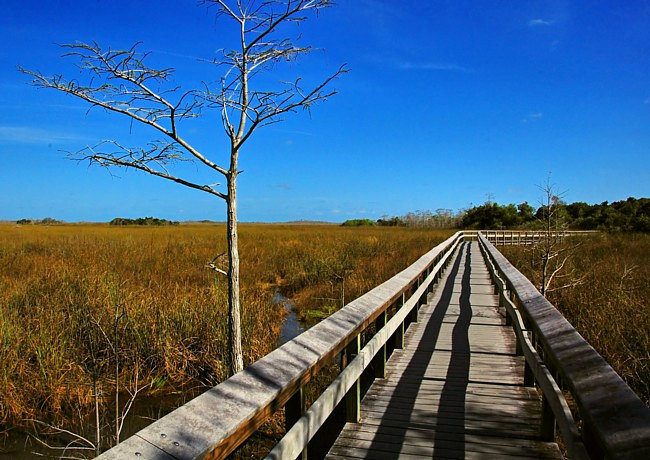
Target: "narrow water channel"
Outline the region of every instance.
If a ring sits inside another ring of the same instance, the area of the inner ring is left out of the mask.
[[[277,342],[277,347],[278,347],[294,338],[303,332],[305,328],[295,311],[293,310],[294,306],[293,302],[278,291],[276,291],[273,298],[273,303],[280,305],[284,308],[286,312],[281,329],[280,335]]]

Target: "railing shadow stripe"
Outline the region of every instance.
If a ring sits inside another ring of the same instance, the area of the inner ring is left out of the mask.
[[[456,277],[459,271],[462,259],[461,254],[464,248],[467,243],[463,243],[457,250],[456,258],[453,265],[448,271],[447,279],[443,288],[442,287],[441,295],[424,329],[423,336],[428,343],[434,345],[426,355],[427,359],[431,357],[440,333],[443,319],[449,306],[449,302],[453,293],[453,289]],[[414,367],[412,359],[404,373],[400,378],[397,382],[397,387],[393,393],[395,395],[400,393],[400,386],[406,384],[411,385],[415,382],[420,382],[424,380],[424,369],[418,365]],[[369,448],[370,452],[380,444],[383,435],[388,434],[388,431],[382,424],[377,431]],[[386,413],[382,420],[388,418],[391,410],[397,407],[404,408],[405,406],[394,395],[388,405]],[[390,432],[403,439],[407,429],[402,423],[395,434],[394,426]],[[414,399],[407,403],[412,409],[416,403]],[[404,374],[411,374],[406,377]],[[388,456],[385,458],[392,458]]]

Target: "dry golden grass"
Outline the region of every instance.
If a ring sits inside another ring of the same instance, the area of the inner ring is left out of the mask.
[[[549,293],[549,299],[588,342],[605,358],[646,404],[650,406],[650,306],[647,302],[650,298],[650,234],[601,234],[592,238],[584,239],[569,261],[568,271],[575,270],[574,279],[584,277],[584,282],[579,285]],[[538,285],[540,276],[539,261],[531,260],[530,252],[523,247],[506,246],[499,248],[524,275]]]
[[[80,420],[92,410],[92,384],[95,379],[103,391],[103,403],[109,407],[115,385],[115,346],[121,370],[119,380],[122,388],[129,388],[137,371],[140,381],[152,384],[147,391],[164,392],[190,383],[212,385],[226,378],[226,281],[204,265],[226,249],[224,225],[185,225],[173,227],[113,227],[101,225],[21,226],[3,224],[0,228],[0,423],[5,427],[22,424],[27,419],[34,418],[68,426],[76,416]],[[276,342],[284,310],[271,302],[276,288],[295,301],[303,315],[317,318],[319,310],[331,312],[340,306],[342,276],[345,281],[346,303],[402,269],[452,232],[401,228],[346,228],[326,226],[241,225],[243,331],[245,360],[248,364],[269,352]],[[115,314],[125,314],[115,323]]]

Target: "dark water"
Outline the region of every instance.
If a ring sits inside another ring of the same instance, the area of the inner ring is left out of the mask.
[[[138,396],[124,422],[120,437],[121,441],[126,439],[153,422],[207,390],[209,386],[195,386],[182,388],[175,392],[158,395]],[[95,458],[95,450],[57,449],[48,449],[35,439],[35,434],[16,429],[12,429],[0,437],[0,460],[11,459],[22,460],[44,458],[76,457],[81,458]],[[107,449],[114,441],[114,414],[110,412],[103,412],[100,420],[103,451]],[[83,436],[92,442],[96,441],[94,414],[86,420],[86,424],[82,429],[66,426],[64,428]],[[47,436],[47,428],[42,428],[38,437],[53,446],[64,446],[74,438],[68,435]],[[129,394],[120,395],[121,406],[129,400]],[[113,408],[114,401],[109,403],[104,407]]]
[[[306,329],[299,319],[298,315],[293,310],[294,305],[292,301],[287,298],[278,291],[276,291],[273,299],[273,303],[281,305],[287,312],[284,318],[284,321],[282,325],[281,332],[277,344],[278,347],[294,338],[303,332]]]

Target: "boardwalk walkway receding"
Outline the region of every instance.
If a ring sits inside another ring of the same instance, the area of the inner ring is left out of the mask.
[[[498,301],[477,242],[464,242],[425,305],[420,310],[419,323],[411,326],[406,337],[404,349],[395,351],[387,365],[387,379],[376,379],[362,402],[360,424],[348,423],[331,449],[327,458],[496,458],[500,457],[525,458],[562,458],[556,443],[537,441],[541,419],[541,401],[535,389],[523,386],[524,357],[515,356],[515,337],[511,327],[505,325],[505,318],[497,309]]]
[[[507,243],[528,244],[528,232],[490,232],[458,232],[425,253],[414,263],[259,360],[160,419],[101,455],[102,460],[133,458],[157,460],[226,459],[283,407],[287,432],[269,453],[266,459],[328,458],[562,458],[555,440],[558,433],[570,458],[578,460],[599,459],[632,460],[650,458],[650,409],[547,299],[501,254],[488,238]],[[341,370],[326,388],[312,387],[320,392],[316,400],[307,405],[307,386],[318,373],[338,360]],[[374,380],[361,403],[362,387]],[[349,421],[337,439],[336,434],[345,420]],[[337,440],[327,453],[333,437]]]

